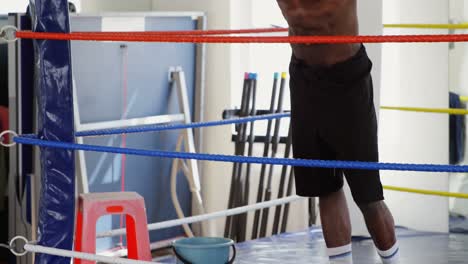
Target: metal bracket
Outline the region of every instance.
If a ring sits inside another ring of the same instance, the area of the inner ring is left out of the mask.
[[[0,39],[1,39],[8,43],[15,42],[17,39],[16,35],[17,29],[16,27],[9,25],[5,26],[0,29]]]
[[[172,83],[175,79],[175,78],[174,74],[179,72],[183,71],[181,66],[171,66],[170,68],[169,66],[168,75],[168,79],[169,83]]]
[[[24,243],[23,247],[29,243],[29,241],[25,238],[21,236],[16,236],[10,241],[9,245],[11,253],[16,256],[20,257],[25,255],[29,253],[25,250],[22,251],[24,252],[18,252],[13,248],[18,245],[16,245],[16,241],[19,240],[23,241]]]
[[[13,137],[17,137],[19,135],[15,132],[10,130],[7,130],[0,133],[0,145],[4,147],[12,147],[16,145],[17,144],[13,141]],[[10,135],[12,138],[10,139],[11,143],[6,143],[3,141],[6,135]]]

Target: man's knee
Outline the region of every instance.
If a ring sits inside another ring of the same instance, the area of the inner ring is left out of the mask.
[[[383,213],[385,214],[390,211],[389,210],[384,201],[375,201],[377,202],[363,203],[357,204],[364,216],[368,216],[381,214]]]

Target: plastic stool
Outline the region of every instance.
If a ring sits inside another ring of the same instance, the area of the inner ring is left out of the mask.
[[[105,215],[126,215],[127,246],[129,259],[150,261],[152,260],[147,223],[147,218],[144,200],[139,194],[132,192],[121,192],[117,193],[92,193],[80,195],[79,199],[75,239],[75,250],[80,252],[96,254],[96,224],[99,218]],[[96,262],[76,259],[74,263],[79,264],[91,264]]]

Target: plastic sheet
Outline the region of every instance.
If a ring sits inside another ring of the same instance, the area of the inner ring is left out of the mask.
[[[37,92],[38,106],[38,130],[40,138],[48,140],[74,142],[73,104],[72,97],[72,73],[70,49],[70,43],[66,41],[56,41],[34,40],[35,60],[35,88]],[[75,197],[74,155],[73,151],[45,148],[41,148],[41,164],[42,188],[41,192],[38,231],[39,245],[63,249],[72,249],[73,241]],[[68,0],[30,0],[30,10],[33,32],[58,32],[65,33],[69,31]],[[39,254],[36,258],[36,263],[70,263],[70,258],[65,258]]]
[[[242,264],[255,264],[296,263],[300,264],[317,263],[329,263],[326,254],[326,248],[321,230],[315,228],[302,232],[288,233],[277,236],[242,243],[237,245],[238,253],[235,263]],[[419,232],[398,227],[397,231],[400,247],[401,263],[453,264],[458,263],[467,263],[468,257],[468,235],[462,235]],[[358,239],[353,240],[353,263],[366,264],[382,263],[376,252],[373,242],[369,239]],[[169,259],[161,259],[166,263],[175,263],[174,257]]]

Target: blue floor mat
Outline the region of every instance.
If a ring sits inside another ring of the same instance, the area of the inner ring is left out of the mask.
[[[295,263],[300,264],[319,263],[328,263],[328,259],[326,256],[326,248],[321,229],[313,228],[303,232],[291,233],[287,233],[277,236],[241,243],[237,245],[238,253],[235,263],[244,264],[276,264]],[[468,263],[468,235],[460,234],[447,234],[419,232],[402,228],[397,228],[397,233],[400,246],[401,263],[417,264],[420,263],[428,264],[432,263],[437,264],[449,264]],[[381,263],[374,247],[372,240],[368,239],[356,238],[353,242],[353,257],[354,263],[363,264],[372,264]],[[163,260],[157,260],[165,263],[176,263],[173,257]]]

